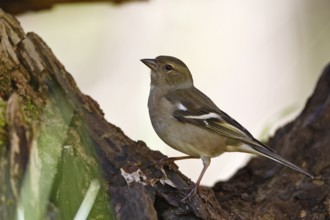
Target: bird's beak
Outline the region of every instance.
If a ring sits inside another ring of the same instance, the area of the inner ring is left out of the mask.
[[[157,70],[157,64],[155,59],[141,59],[141,63],[142,62],[151,69],[155,71]]]

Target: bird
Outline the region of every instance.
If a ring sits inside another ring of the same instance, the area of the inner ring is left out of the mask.
[[[190,198],[197,193],[202,178],[210,164],[212,158],[219,156],[226,152],[243,152],[263,156],[290,168],[313,179],[313,175],[278,155],[270,147],[253,137],[251,133],[235,120],[223,111],[208,97],[194,86],[193,79],[189,69],[182,61],[175,57],[162,55],[152,59],[140,59],[144,64],[151,69],[151,76],[150,91],[148,101],[148,107],[151,123],[158,136],[168,145],[176,150],[186,154],[186,156],[167,158],[170,162],[178,160],[197,158],[201,159],[203,164],[203,168],[194,186],[183,200]]]

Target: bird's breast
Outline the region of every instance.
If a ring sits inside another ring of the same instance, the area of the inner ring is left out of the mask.
[[[154,129],[160,138],[167,144],[173,148],[188,155],[198,157],[204,156],[211,157],[219,156],[221,154],[226,150],[226,138],[219,135],[210,131],[192,124],[178,121],[172,114],[175,108],[170,102],[165,99],[153,100],[149,99],[149,103],[148,103],[150,119]]]

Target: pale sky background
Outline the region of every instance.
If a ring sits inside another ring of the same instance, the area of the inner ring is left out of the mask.
[[[18,18],[26,32],[32,31],[40,35],[72,75],[83,92],[89,95],[99,103],[108,121],[118,126],[132,139],[145,141],[149,147],[170,156],[178,156],[182,154],[173,150],[161,141],[153,130],[148,116],[147,103],[150,79],[149,69],[140,62],[140,58],[153,58],[159,55],[171,55],[179,58],[187,64],[194,77],[195,86],[209,96],[219,107],[237,120],[259,139],[264,132],[270,135],[281,125],[292,119],[300,112],[313,89],[321,71],[330,59],[330,2],[326,0],[276,0],[211,0],[207,1],[187,0],[154,0],[147,2],[139,2],[117,5],[101,3],[87,4],[69,4],[56,6],[50,10],[21,14]],[[206,173],[202,183],[208,185],[227,178],[248,160],[248,154],[230,153],[212,160],[210,167]],[[195,182],[203,166],[200,160],[177,161],[181,171]]]

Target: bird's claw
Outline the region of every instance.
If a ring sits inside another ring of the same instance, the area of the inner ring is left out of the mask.
[[[196,184],[191,190],[181,201],[182,202],[186,202],[184,201],[188,200],[197,194],[198,188],[198,187]]]

